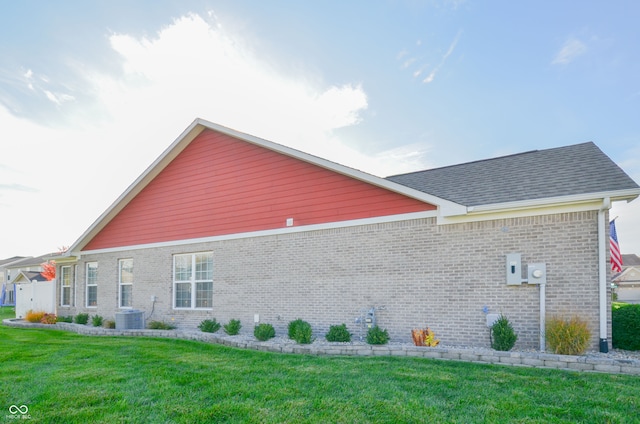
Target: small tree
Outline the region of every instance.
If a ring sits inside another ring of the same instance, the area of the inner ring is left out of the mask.
[[[496,350],[503,351],[509,351],[514,345],[517,340],[517,336],[509,320],[502,314],[495,322],[491,328],[492,338],[491,347]]]
[[[42,263],[41,266],[43,270],[41,273],[47,280],[48,281],[55,279],[56,275],[56,270],[55,261],[47,261],[49,262]]]

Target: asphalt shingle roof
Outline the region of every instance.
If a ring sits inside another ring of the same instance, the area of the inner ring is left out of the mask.
[[[640,266],[640,257],[634,254],[622,254],[623,265],[624,267],[631,266]]]
[[[640,188],[633,180],[592,142],[588,142],[569,146],[533,151],[490,159],[387,177],[388,180],[467,206],[472,206],[591,193],[607,192]]]

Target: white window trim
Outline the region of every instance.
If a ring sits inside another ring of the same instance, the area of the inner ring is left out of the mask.
[[[134,305],[128,306],[122,306],[122,290],[123,286],[131,286],[131,298],[133,294],[133,281],[130,283],[122,283],[122,267],[123,261],[131,260],[133,269],[133,258],[124,258],[118,260],[118,307],[121,309],[132,309]]]
[[[88,308],[97,308],[98,299],[97,294],[98,287],[97,280],[97,275],[98,261],[93,261],[91,262],[87,262],[85,266],[85,287],[86,291],[85,298],[85,306]],[[89,284],[89,267],[92,263],[96,265],[96,280],[95,284]],[[89,287],[96,287],[96,305],[89,305]]]
[[[70,266],[60,266],[60,285],[61,289],[60,294],[60,307],[71,307],[72,294],[71,290],[72,290],[72,277],[71,273],[72,267]],[[69,290],[69,304],[62,303],[64,302],[64,292],[65,288]],[[67,269],[69,274],[68,273],[67,285],[65,285],[65,274],[64,270]]]
[[[78,282],[77,278],[78,272],[78,265],[76,264],[74,265],[73,284],[73,305],[71,306],[76,306],[77,304],[77,291]]]
[[[195,307],[197,295],[196,290],[196,284],[204,282],[211,282],[213,285],[213,277],[209,280],[195,280],[196,266],[196,255],[209,255],[213,256],[213,252],[209,251],[204,252],[199,252],[178,254],[173,255],[173,264],[172,275],[173,287],[172,306],[174,310],[213,310],[213,305],[210,307]],[[190,256],[192,261],[191,266],[191,278],[187,281],[176,281],[176,258],[182,256]],[[188,283],[191,285],[191,307],[176,307],[176,298],[177,292],[176,288],[177,284],[185,284]],[[211,298],[211,303],[213,303],[213,294]]]

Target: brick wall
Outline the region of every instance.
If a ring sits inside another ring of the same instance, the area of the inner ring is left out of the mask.
[[[203,318],[215,318],[224,324],[231,319],[241,319],[244,332],[252,332],[254,315],[259,313],[260,321],[273,324],[278,334],[285,335],[288,322],[299,317],[312,323],[316,337],[323,337],[330,325],[345,323],[356,338],[366,333],[354,320],[370,307],[377,307],[378,324],[389,331],[392,341],[410,342],[412,328],[429,326],[444,345],[488,346],[490,337],[482,307],[487,306],[492,313],[503,313],[510,319],[519,337],[516,348],[538,348],[539,287],[533,285],[507,286],[505,282],[505,254],[522,253],[522,263],[545,262],[547,269],[547,314],[578,314],[588,320],[592,335],[592,348],[597,350],[598,330],[598,274],[597,211],[592,211],[437,226],[433,218],[177,246],[83,256],[78,267],[77,313],[83,311],[112,319],[118,310],[118,258],[134,258],[133,308],[144,310],[149,320],[163,320],[184,328],[195,327]],[[214,258],[214,306],[212,311],[185,311],[172,309],[172,254],[213,250]],[[88,261],[98,261],[98,308],[84,310],[84,264]],[[151,301],[151,295],[158,297],[154,305]]]

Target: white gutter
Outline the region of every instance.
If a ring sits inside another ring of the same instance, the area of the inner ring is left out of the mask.
[[[549,205],[572,204],[590,202],[599,199],[607,199],[609,206],[606,208],[609,209],[611,201],[624,200],[630,201],[640,196],[640,188],[602,192],[553,197],[549,197],[540,199],[530,199],[519,201],[483,205],[471,206],[467,207],[467,213],[472,214],[493,212],[501,210],[510,210],[527,209]]]
[[[598,258],[599,280],[599,339],[600,352],[604,353],[608,352],[607,317],[608,313],[607,308],[607,289],[606,246],[606,223],[607,212],[611,206],[611,199],[608,197],[604,197],[602,206],[598,212]]]

